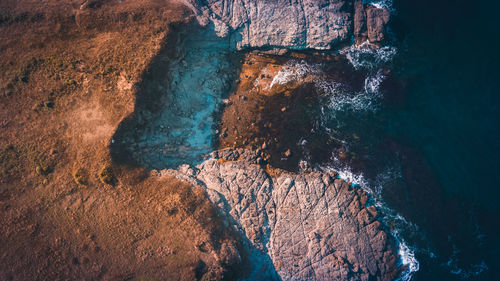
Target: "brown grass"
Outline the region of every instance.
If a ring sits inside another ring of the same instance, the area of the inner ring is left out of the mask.
[[[136,1],[87,1],[87,5],[80,10],[80,2],[62,0],[34,1],[30,0],[10,1],[0,1],[0,160],[0,243],[2,250],[0,257],[0,280],[18,279],[23,280],[142,280],[191,280],[213,273],[222,278],[223,271],[216,257],[219,243],[234,243],[228,232],[220,227],[215,210],[200,187],[194,187],[176,180],[152,178],[146,170],[110,165],[109,145],[119,123],[134,110],[136,86],[161,48],[167,48],[165,39],[174,23],[183,24],[189,16],[188,11],[173,1],[140,0]],[[198,246],[204,244],[209,252],[201,252]],[[103,188],[102,182],[115,185]]]
[[[108,185],[115,185],[117,182],[117,180],[114,174],[112,167],[108,165],[103,165],[105,166],[102,166],[98,173],[99,181],[100,179],[101,183]]]

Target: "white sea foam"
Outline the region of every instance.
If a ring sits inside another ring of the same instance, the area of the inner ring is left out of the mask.
[[[404,240],[399,240],[398,242],[399,246],[399,250],[398,252],[401,258],[401,261],[403,265],[407,265],[407,271],[403,273],[401,277],[397,280],[406,281],[410,281],[412,277],[413,273],[417,272],[419,270],[419,266],[420,266],[418,261],[415,257],[414,250],[413,250],[409,248]]]
[[[287,83],[299,81],[306,77],[306,75],[317,74],[320,72],[317,65],[308,64],[304,61],[297,61],[293,60],[288,62],[284,65],[273,79],[270,85],[270,88],[278,84],[282,85]]]
[[[380,97],[379,92],[380,85],[385,78],[381,70],[367,76],[365,80],[365,91],[356,93],[350,92],[346,86],[341,83],[324,78],[320,64],[310,64],[304,61],[293,60],[287,63],[274,77],[270,85],[271,88],[276,85],[281,85],[302,80],[308,75],[315,76],[312,82],[319,93],[325,95],[328,99],[328,104],[329,112],[334,113],[341,110],[348,109],[357,111],[368,110],[375,110],[378,104],[376,100]]]
[[[366,42],[358,46],[354,45],[341,50],[340,54],[344,55],[356,70],[367,70],[368,73],[364,84],[364,91],[356,93],[349,92],[348,87],[340,83],[322,78],[320,65],[309,64],[303,61],[293,61],[286,65],[273,79],[271,86],[278,84],[285,84],[303,79],[308,75],[314,75],[318,76],[313,82],[316,90],[328,98],[326,106],[321,108],[321,113],[319,117],[323,124],[325,120],[335,118],[335,114],[340,111],[346,109],[358,111],[376,110],[379,104],[378,100],[381,96],[380,91],[380,86],[386,77],[383,73],[381,67],[391,61],[397,53],[397,48],[390,46],[378,47]],[[410,231],[414,233],[418,232],[418,226],[408,221],[399,214],[386,205],[382,197],[383,186],[390,181],[401,177],[400,168],[394,167],[378,175],[374,183],[369,182],[362,173],[358,174],[352,172],[350,168],[340,164],[341,162],[333,155],[329,165],[317,167],[317,169],[325,171],[336,171],[341,178],[364,190],[371,196],[371,200],[381,215],[381,221],[386,225],[393,225],[390,230],[397,242],[401,264],[407,267],[398,280],[405,281],[411,280],[414,274],[421,267],[415,256],[415,249],[403,239],[403,233]],[[364,1],[378,8],[386,8],[392,11],[392,1],[387,0]],[[310,163],[307,154],[299,166],[309,167]],[[323,126],[326,131],[333,132],[334,129]],[[301,141],[299,145],[306,145]],[[345,142],[340,140],[341,144]]]
[[[386,63],[391,61],[397,52],[397,48],[392,46],[377,47],[367,41],[359,45],[353,45],[345,48],[340,51],[340,54],[345,55],[349,62],[353,65],[355,69],[375,69]]]
[[[393,1],[391,0],[375,0],[369,1],[371,0],[366,0],[362,2],[365,4],[369,4],[378,8],[385,8],[392,12],[394,11],[393,8]]]
[[[319,79],[315,84],[317,90],[324,94],[328,97],[328,101],[327,106],[331,114],[335,115],[336,112],[347,109],[358,111],[363,111],[374,110],[377,108],[377,104],[376,100],[378,96],[371,93],[366,92],[359,92],[357,93],[349,92],[344,85],[335,82]]]
[[[385,80],[386,76],[383,73],[382,69],[379,69],[375,75],[369,75],[365,80],[365,84],[364,88],[366,93],[371,94],[377,95],[379,94],[379,90],[381,83]]]
[[[334,154],[329,164],[325,166],[319,166],[318,169],[325,171],[336,171],[341,178],[360,188],[366,192],[371,196],[370,202],[375,206],[381,215],[381,221],[386,225],[395,225],[389,230],[398,243],[398,253],[400,257],[400,261],[402,265],[406,266],[406,270],[401,275],[398,280],[403,281],[410,281],[414,273],[418,271],[421,266],[415,256],[415,249],[407,244],[407,242],[402,238],[403,232],[409,230],[414,232],[418,232],[418,226],[410,222],[386,205],[382,197],[382,192],[384,184],[393,179],[400,176],[400,170],[396,168],[389,169],[379,175],[374,184],[370,184],[362,173],[357,174],[352,172],[350,168],[342,164]]]

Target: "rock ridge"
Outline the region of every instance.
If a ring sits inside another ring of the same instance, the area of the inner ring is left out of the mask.
[[[270,47],[297,49],[315,49],[322,50],[329,49],[340,43],[348,43],[354,37],[359,42],[368,40],[372,43],[379,43],[385,39],[385,27],[389,20],[389,13],[386,8],[363,4],[361,0],[295,0],[291,1],[285,0],[268,1],[264,0],[210,0],[206,1],[194,0],[182,0],[194,12],[200,24],[204,26],[212,23],[218,36],[223,37],[229,37],[235,49]]]
[[[311,172],[307,173],[293,173],[261,165],[262,160],[258,151],[239,149],[227,149],[214,152],[211,158],[194,168],[184,165],[177,170],[164,170],[161,174],[172,174],[205,187],[211,201],[218,206],[226,225],[233,225],[253,251],[253,275],[248,279],[259,280],[393,280],[402,272],[397,263],[399,258],[395,249],[395,240],[383,230],[375,207],[368,204],[367,194],[360,189],[354,187],[338,177],[336,173]]]

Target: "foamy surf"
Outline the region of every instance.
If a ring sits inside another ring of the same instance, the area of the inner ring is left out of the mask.
[[[402,276],[396,280],[399,281],[410,281],[412,278],[413,274],[419,270],[419,263],[415,256],[414,250],[413,250],[409,248],[404,240],[400,240],[398,241],[399,245],[399,250],[398,252],[401,258],[401,260],[402,264],[407,266],[408,267],[407,271],[403,272]]]
[[[333,137],[335,130],[325,125],[343,111],[347,109],[357,111],[373,111],[378,109],[381,96],[380,87],[386,77],[382,67],[391,62],[397,53],[397,49],[392,46],[377,47],[367,42],[360,45],[353,45],[345,48],[340,51],[356,70],[367,72],[364,83],[364,91],[356,93],[349,93],[344,85],[319,78],[315,83],[316,88],[320,91],[327,94],[329,101],[326,107],[322,107],[322,114],[319,118],[322,122],[324,129]],[[375,206],[381,215],[379,219],[387,226],[390,226],[390,232],[397,242],[400,263],[405,269],[397,280],[402,281],[410,281],[415,273],[420,270],[420,264],[415,255],[416,248],[409,245],[403,237],[405,233],[418,232],[418,226],[408,221],[402,216],[388,206],[383,199],[383,188],[391,181],[401,177],[400,167],[392,167],[379,174],[374,180],[370,181],[361,173],[353,173],[351,168],[345,165],[333,154],[330,162],[326,165],[315,168],[322,171],[336,171],[341,178],[355,186],[360,188],[370,195],[370,204]],[[366,3],[382,8],[392,9],[392,1],[367,1]],[[345,145],[349,146],[345,141],[341,141]]]
[[[392,12],[393,10],[393,6],[392,8],[393,3],[392,0],[376,0],[372,1],[366,0],[362,2],[365,4],[369,4],[377,8],[385,8]]]
[[[334,155],[330,164],[323,166],[318,166],[317,169],[327,172],[332,171],[336,171],[341,179],[351,183],[353,186],[358,187],[370,195],[370,200],[367,204],[372,204],[376,207],[380,214],[380,220],[386,225],[394,225],[390,229],[390,233],[396,240],[398,248],[398,253],[400,257],[400,263],[405,269],[397,280],[400,281],[410,281],[415,273],[420,269],[420,265],[415,256],[415,249],[407,244],[402,235],[403,232],[410,230],[414,231],[418,230],[418,226],[410,222],[389,207],[382,198],[383,183],[379,182],[380,178],[393,178],[395,171],[391,169],[384,173],[382,173],[382,177],[378,177],[374,187],[369,182],[362,173],[356,174],[348,167],[342,166],[337,158]]]
[[[338,111],[345,110],[363,111],[374,110],[378,108],[377,100],[381,97],[379,90],[381,84],[385,78],[383,74],[382,70],[373,73],[369,73],[365,79],[364,91],[358,92],[351,91],[348,86],[336,81],[327,78],[323,75],[322,64],[314,64],[308,63],[302,60],[291,60],[283,66],[280,70],[274,77],[269,87],[271,88],[276,85],[284,85],[290,83],[302,81],[308,76],[318,93],[328,99],[326,103],[330,113],[334,113]]]
[[[303,79],[308,75],[316,75],[320,73],[318,65],[310,64],[302,60],[300,61],[294,60],[290,60],[292,61],[287,62],[273,78],[272,83],[271,81],[270,88],[271,88],[275,85],[283,85],[292,82],[297,82]]]
[[[382,83],[385,79],[386,77],[383,73],[382,69],[380,69],[373,75],[366,76],[364,88],[366,93],[374,95],[378,95],[380,94],[379,90]]]
[[[341,50],[340,49],[340,54],[344,55],[349,61],[353,66],[356,70],[365,69],[372,70],[380,67],[380,66],[389,62],[393,59],[397,52],[397,48],[392,46],[388,46],[378,47],[367,41],[359,45],[352,45]]]

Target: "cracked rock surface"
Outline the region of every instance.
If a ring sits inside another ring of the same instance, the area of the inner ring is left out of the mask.
[[[260,276],[265,279],[300,280],[394,280],[400,272],[397,263],[398,259],[393,238],[382,230],[375,207],[367,205],[367,195],[362,191],[337,178],[335,173],[312,172],[299,174],[265,168],[258,164],[260,160],[258,152],[240,149],[228,149],[212,153],[214,157],[198,165],[195,170],[188,168],[178,169],[184,176],[205,186],[210,198],[220,209],[229,224],[233,224],[254,250],[271,259],[273,272],[262,273],[263,269],[270,271],[269,267],[265,267],[266,261],[254,261],[254,266],[260,268]],[[254,275],[251,279],[259,279]]]
[[[215,30],[220,37],[225,37],[229,35],[231,40],[237,49],[249,47],[283,47],[297,49],[330,49],[333,45],[350,40],[352,36],[362,36],[362,39],[367,38],[373,43],[384,40],[385,25],[388,21],[389,14],[385,8],[379,8],[369,5],[364,5],[361,0],[275,0],[271,1],[265,0],[182,0],[194,11],[201,25],[213,24]],[[355,19],[357,26],[353,27]]]

